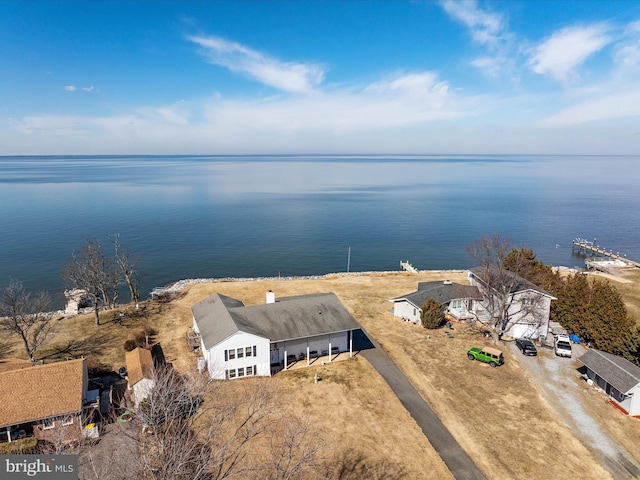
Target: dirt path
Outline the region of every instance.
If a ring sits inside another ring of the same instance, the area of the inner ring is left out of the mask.
[[[584,382],[580,378],[576,368],[580,365],[575,359],[581,356],[585,351],[585,347],[578,345],[573,345],[574,359],[556,357],[553,351],[548,349],[538,349],[538,357],[523,357],[515,345],[511,342],[510,347],[514,352],[520,364],[530,377],[533,383],[547,401],[598,461],[616,479],[627,479],[640,478],[640,466],[629,453],[612,439],[582,403],[580,391],[580,382]]]

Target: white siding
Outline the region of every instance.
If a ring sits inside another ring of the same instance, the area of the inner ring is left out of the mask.
[[[634,416],[640,416],[640,385],[638,385],[629,392],[630,400],[628,411],[629,415]]]
[[[154,380],[146,378],[143,378],[134,385],[133,386],[133,394],[135,407],[138,408],[139,405],[150,393],[155,384]]]
[[[237,332],[204,353],[211,378],[218,379],[226,379],[226,370],[243,368],[256,366],[256,371],[253,375],[270,376],[270,347],[269,340],[258,336],[242,332]],[[234,359],[225,358],[225,351],[236,350],[240,348],[244,349],[251,346],[251,356],[244,355],[240,359],[236,354]],[[253,355],[253,346],[257,347],[255,350],[256,356]]]
[[[406,300],[394,302],[394,316],[395,316],[412,321],[414,323],[421,324],[420,315],[420,309],[415,306]]]

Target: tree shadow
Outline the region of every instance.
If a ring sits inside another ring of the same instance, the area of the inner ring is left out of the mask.
[[[375,480],[400,480],[408,477],[408,473],[403,466],[386,459],[371,459],[362,453],[350,450],[341,454],[327,465],[327,469],[324,477],[328,480],[358,480],[362,479]]]
[[[47,349],[42,351],[39,360],[63,359],[70,357],[76,358],[81,357],[85,357],[95,355],[100,355],[103,351],[102,347],[111,340],[111,336],[105,333],[97,335],[93,335],[86,339],[73,339],[66,342],[62,342],[52,345]]]

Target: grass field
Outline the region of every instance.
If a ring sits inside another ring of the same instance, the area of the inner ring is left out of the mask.
[[[471,347],[494,343],[469,324],[454,324],[453,339],[445,335],[443,330],[430,331],[393,317],[389,312],[392,306],[389,299],[415,290],[418,281],[443,280],[466,283],[465,271],[452,272],[390,273],[329,276],[317,279],[272,280],[199,283],[188,287],[181,297],[168,304],[145,302],[143,311],[126,307],[124,318],[117,312],[103,314],[104,324],[96,328],[91,316],[79,316],[59,321],[56,334],[41,353],[61,358],[68,356],[95,356],[114,370],[124,364],[124,342],[146,323],[153,326],[167,358],[179,370],[194,369],[195,355],[189,351],[184,338],[185,331],[192,323],[190,307],[215,291],[239,299],[248,305],[264,303],[266,291],[272,290],[280,297],[309,293],[334,292],[370,335],[376,339],[400,367],[488,478],[559,478],[568,475],[585,479],[610,477],[576,435],[563,421],[537,388],[535,379],[521,369],[518,362],[523,360],[504,348],[506,361],[504,366],[494,369],[478,362],[468,362],[465,353]],[[310,419],[319,431],[328,433],[332,450],[356,452],[380,463],[380,467],[406,472],[408,478],[451,478],[445,466],[415,423],[375,370],[363,358],[356,356],[354,360],[280,373],[271,380],[291,392],[293,399],[287,407]],[[587,400],[588,408],[636,459],[640,461],[640,422],[625,417],[594,396]],[[617,284],[629,304],[640,305],[639,283]],[[5,347],[5,356],[22,356],[18,343]],[[313,383],[316,372],[322,381]]]

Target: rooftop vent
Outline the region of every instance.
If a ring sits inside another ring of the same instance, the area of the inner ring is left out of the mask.
[[[445,280],[444,280],[443,284],[446,285],[451,285],[452,283],[452,281],[447,279]]]

